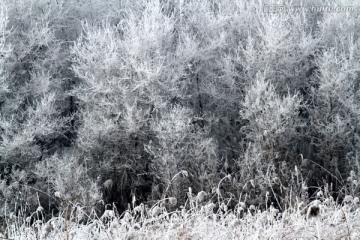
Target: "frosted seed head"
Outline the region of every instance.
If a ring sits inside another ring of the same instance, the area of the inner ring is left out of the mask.
[[[263,137],[268,137],[269,133],[268,130],[264,130],[263,135],[265,136]]]
[[[216,208],[214,207],[217,206],[213,203],[211,203],[207,205],[210,209]]]
[[[57,227],[58,226],[56,222],[55,221],[51,221],[49,225],[52,227],[50,228],[54,228],[53,229]]]
[[[347,179],[348,184],[349,183],[352,183],[353,179],[350,175]]]
[[[112,189],[114,184],[112,179],[110,179],[106,180],[103,184],[104,188],[107,190],[111,190]]]
[[[214,203],[210,203],[206,205],[205,208],[205,212],[208,214],[213,213],[213,209],[214,209],[216,205]]]
[[[243,208],[244,210],[246,208],[246,204],[243,202],[239,202],[239,206]]]
[[[168,200],[170,204],[170,205],[175,206],[177,203],[177,199],[174,197],[170,197]]]
[[[61,192],[57,191],[54,193],[54,196],[58,198],[62,198],[63,196]]]
[[[237,208],[237,213],[240,214],[242,212],[244,212],[244,208],[240,206],[240,207]]]
[[[39,206],[36,211],[39,212],[45,211],[43,210],[45,209],[41,206]]]
[[[321,197],[323,197],[323,193],[320,189],[319,193],[318,191],[317,194],[316,194],[318,198]]]
[[[343,205],[341,209],[345,212],[349,212],[351,210],[351,206],[349,204],[345,204],[344,207]]]
[[[221,192],[219,188],[216,188],[216,193],[217,195],[221,195]]]
[[[142,211],[142,206],[140,205],[136,207],[132,210],[136,213],[141,213]]]
[[[112,210],[105,210],[103,214],[100,219],[114,218],[115,216],[115,212]]]
[[[355,197],[353,200],[354,205],[355,204],[358,204],[360,201],[359,197]]]
[[[184,177],[188,177],[188,172],[186,170],[182,170],[181,172]]]
[[[308,167],[309,163],[308,159],[302,159],[302,161],[300,167],[303,168],[304,168]]]
[[[220,210],[221,209],[225,211],[227,211],[227,209],[228,209],[226,204],[224,203],[223,202],[220,206]]]
[[[350,195],[346,195],[343,201],[343,203],[348,204],[352,202],[353,201],[353,197]]]
[[[199,202],[200,202],[204,201],[207,195],[208,194],[204,191],[200,191],[197,195],[197,197],[196,197]]]
[[[152,209],[151,214],[154,218],[155,217],[161,214],[161,208],[157,206],[156,206]]]
[[[272,208],[271,211],[273,215],[273,216],[277,216],[279,212],[279,210],[275,208]]]
[[[324,201],[325,206],[326,205],[330,205],[331,201],[329,198],[326,198]]]

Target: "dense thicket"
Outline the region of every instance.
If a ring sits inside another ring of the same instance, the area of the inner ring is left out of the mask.
[[[107,1],[57,0],[0,0],[0,195],[1,215],[17,206],[35,208],[40,204],[50,213],[71,203],[102,210],[102,204],[115,203],[118,209],[126,209],[129,203],[147,202],[168,197],[175,197],[179,206],[185,202],[189,186],[195,194],[203,190],[209,192],[208,199],[228,198],[245,201],[261,206],[271,202],[283,207],[298,199],[305,199],[314,192],[311,187],[328,184],[329,191],[337,197],[346,193],[357,194],[357,178],[359,170],[360,84],[359,68],[360,46],[359,42],[360,26],[358,3],[345,1],[302,2],[305,6],[326,5],[353,6],[352,12],[288,12],[266,13],[260,0],[236,1],[155,0],[151,1],[111,0]]]

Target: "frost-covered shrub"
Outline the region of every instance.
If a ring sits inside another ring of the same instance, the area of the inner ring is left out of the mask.
[[[204,129],[199,128],[196,123],[193,122],[196,117],[192,117],[191,111],[185,108],[175,106],[162,114],[160,118],[153,123],[152,130],[156,134],[157,138],[149,143],[146,148],[152,158],[152,174],[157,179],[153,184],[162,185],[164,189],[160,196],[163,197],[173,196],[183,201],[185,197],[184,191],[190,186],[200,190],[209,188],[214,186],[217,178],[216,173],[216,149],[214,140],[207,136],[208,132]],[[153,188],[159,187],[154,185]],[[182,174],[185,170],[186,174]]]
[[[253,84],[248,88],[241,106],[240,116],[249,121],[248,125],[242,128],[246,135],[247,148],[242,159],[241,157],[239,163],[240,170],[239,179],[246,183],[244,187],[248,188],[255,187],[254,181],[259,188],[257,193],[251,197],[256,198],[261,192],[263,196],[271,188],[273,194],[280,194],[281,185],[290,183],[288,182],[290,174],[286,168],[296,165],[286,155],[295,153],[285,148],[292,148],[292,141],[296,140],[298,134],[296,128],[301,125],[298,119],[299,109],[301,105],[301,98],[296,94],[289,93],[284,96],[277,94],[274,86],[266,80],[266,73],[259,73]],[[247,181],[253,181],[250,187]],[[274,193],[273,187],[277,189]]]
[[[354,60],[359,53],[359,40],[357,24],[358,20],[353,10],[349,12],[325,15],[323,19],[319,24],[318,32],[319,36],[318,40],[320,46],[317,52],[315,61],[317,68],[313,80],[313,87],[310,95],[312,104],[309,109],[310,128],[307,134],[312,139],[313,145],[313,157],[317,163],[325,168],[316,170],[322,172],[321,177],[332,183],[337,188],[344,186],[344,182],[339,179],[346,179],[350,171],[355,169],[358,144],[356,143],[359,135],[358,128],[359,102],[359,62]],[[343,25],[332,24],[339,19],[347,18]],[[335,33],[338,37],[330,38]]]
[[[42,191],[47,191],[48,194],[57,198],[57,203],[61,203],[59,207],[64,207],[64,205],[72,205],[79,204],[88,208],[94,207],[97,202],[101,200],[101,192],[99,188],[100,184],[89,178],[86,163],[86,159],[82,160],[75,154],[73,155],[65,152],[63,155],[56,154],[49,158],[45,159],[40,163],[37,164],[35,173],[44,178],[44,187],[47,187]]]

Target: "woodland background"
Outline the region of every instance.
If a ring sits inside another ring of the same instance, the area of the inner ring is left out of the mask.
[[[0,5],[0,216],[23,209],[34,211],[40,204],[49,217],[64,208],[63,202],[71,202],[86,209],[96,209],[100,214],[106,209],[116,207],[120,212],[138,203],[149,203],[164,198],[176,199],[175,208],[185,203],[190,186],[193,193],[206,191],[208,202],[221,197],[231,199],[235,204],[240,200],[261,208],[271,204],[281,209],[300,199],[306,201],[312,198],[321,185],[337,200],[348,194],[355,196],[359,193],[360,121],[360,32],[359,1],[302,1],[295,4],[309,6],[353,6],[353,12],[287,12],[267,13],[263,11],[263,1],[169,0],[138,1],[124,0],[1,0]]]

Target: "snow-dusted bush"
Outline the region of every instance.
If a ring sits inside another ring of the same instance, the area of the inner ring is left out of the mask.
[[[101,200],[101,193],[99,187],[100,184],[89,178],[87,173],[88,171],[86,163],[86,159],[82,160],[70,151],[71,152],[64,152],[62,156],[56,154],[49,158],[37,164],[36,169],[36,173],[46,178],[43,191],[55,196],[60,209],[66,207],[63,205],[74,205],[78,204],[87,207],[88,210],[94,207],[97,202]]]
[[[62,86],[62,77],[59,73],[65,60],[60,51],[62,47],[61,42],[56,39],[54,27],[55,23],[61,14],[62,10],[59,4],[50,4],[46,1],[2,1],[1,14],[7,13],[7,18],[1,20],[1,80],[6,86],[6,91],[1,91],[0,116],[0,167],[2,172],[1,179],[1,210],[6,203],[8,210],[16,209],[20,206],[28,211],[36,207],[36,190],[29,190],[34,183],[41,180],[41,176],[34,174],[34,167],[36,163],[49,156],[68,143],[66,137],[69,127],[71,117],[65,113],[68,106],[63,105],[65,96]]]
[[[239,164],[241,167],[239,178],[241,182],[251,181],[252,186],[246,187],[250,184],[245,185],[246,188],[261,188],[251,198],[258,198],[259,195],[265,196],[265,193],[276,186],[277,191],[272,190],[272,194],[279,194],[280,192],[278,188],[282,188],[282,185],[290,184],[288,179],[291,175],[286,168],[293,167],[296,163],[290,162],[286,154],[289,154],[286,148],[291,148],[292,142],[297,138],[297,127],[301,125],[298,117],[301,104],[301,99],[296,92],[294,95],[289,92],[284,97],[275,92],[275,86],[266,79],[267,73],[258,73],[254,82],[247,90],[246,94],[242,103],[242,109],[240,115],[250,123],[242,128],[246,135],[247,148],[245,152],[244,157],[240,158]]]
[[[174,107],[169,109],[168,112],[163,112],[160,118],[153,123],[152,130],[156,134],[157,138],[149,143],[146,148],[152,158],[152,173],[157,180],[154,184],[153,189],[158,189],[159,185],[163,187],[163,191],[158,193],[162,195],[152,197],[161,197],[172,196],[179,199],[183,202],[185,198],[184,192],[191,186],[201,190],[214,186],[217,179],[216,172],[216,148],[214,140],[208,137],[208,132],[204,129],[199,128],[193,121],[196,119],[188,108]]]
[[[359,64],[355,59],[359,52],[358,18],[355,10],[345,13],[325,14],[317,30],[318,40],[318,44],[314,62],[316,65],[316,70],[311,81],[312,86],[308,96],[310,100],[308,123],[310,127],[305,133],[312,143],[313,153],[311,157],[325,169],[318,168],[317,171],[325,172],[321,176],[327,175],[325,179],[339,188],[345,185],[344,180],[348,175],[350,170],[354,170],[358,171],[358,146],[357,141],[359,134],[358,127],[359,101]],[[332,24],[342,18],[343,24]],[[355,8],[359,4],[353,2]],[[338,37],[333,38],[334,34]]]

